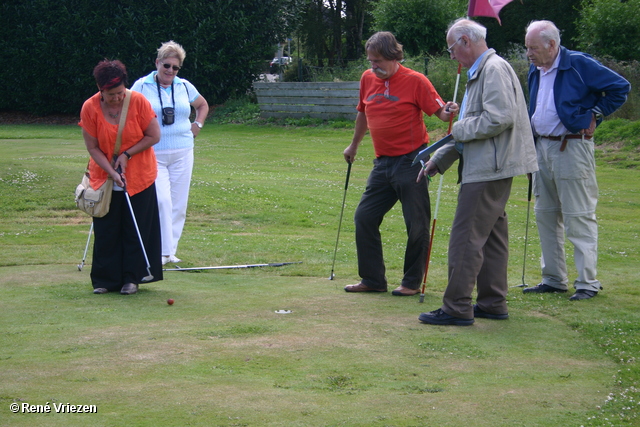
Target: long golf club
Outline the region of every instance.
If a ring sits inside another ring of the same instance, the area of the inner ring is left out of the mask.
[[[335,264],[337,253],[339,239],[344,209],[345,205],[348,186],[350,175],[352,163],[348,161],[348,165],[345,184],[343,199],[339,221],[339,224],[334,252],[333,261],[330,275],[329,280],[333,280],[335,276],[334,271]]]
[[[522,279],[522,284],[517,285],[512,287],[529,287],[525,282],[525,272],[527,251],[528,237],[529,222],[530,214],[530,207],[532,195],[532,177],[528,176],[528,193],[527,200],[528,198],[527,209],[526,226],[525,231],[524,254],[523,258]]]
[[[274,263],[252,264],[246,264],[223,266],[197,267],[188,267],[182,268],[178,266],[174,268],[163,269],[163,271],[193,271],[206,270],[229,269],[241,269],[245,268],[268,267],[278,267],[286,265],[295,264],[299,264],[303,262],[301,261],[297,262],[286,262]]]
[[[146,263],[146,268],[149,275],[144,277],[140,280],[143,282],[147,282],[152,281],[154,277],[151,273],[150,269],[150,265],[146,251],[140,231],[137,222],[131,202],[127,190],[126,186],[126,182],[123,178],[124,185],[123,189],[132,218],[139,240]],[[117,171],[121,173],[120,166]]]
[[[89,232],[84,253],[82,260],[82,262],[77,266],[79,271],[82,271],[86,258],[92,233],[93,231],[93,221],[92,221]]]
[[[435,234],[435,229],[438,213],[443,182],[443,175],[441,173],[437,195],[436,206],[433,219],[431,232],[428,249],[426,264],[425,269],[419,302],[424,303],[426,283],[430,262],[432,247]],[[454,104],[456,102],[460,78],[462,64],[459,63],[458,67],[453,100]],[[450,118],[447,134],[451,134],[453,121],[453,115]]]

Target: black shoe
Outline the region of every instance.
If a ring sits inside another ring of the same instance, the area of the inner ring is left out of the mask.
[[[596,291],[582,289],[579,289],[568,299],[571,301],[575,301],[589,299],[594,297],[599,293]]]
[[[109,292],[106,288],[102,288],[98,287],[100,288],[95,288],[93,291],[94,294],[104,294]]]
[[[123,295],[131,295],[137,293],[138,289],[138,285],[133,283],[126,283],[122,288],[120,292]]]
[[[504,320],[509,318],[509,315],[505,313],[506,314],[494,314],[486,312],[480,309],[477,304],[473,304],[474,313],[474,317],[477,318],[484,318],[498,320]]]
[[[420,313],[419,320],[424,323],[436,325],[445,325],[468,326],[474,324],[474,319],[465,319],[452,316],[448,315],[442,309],[438,309],[427,313]]]
[[[568,291],[549,286],[543,283],[541,283],[537,285],[536,286],[523,289],[523,293],[565,293]]]

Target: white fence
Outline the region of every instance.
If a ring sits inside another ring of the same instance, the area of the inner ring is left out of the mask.
[[[355,119],[357,112],[355,108],[359,98],[359,82],[288,82],[278,83],[256,82],[253,86],[257,96],[261,112],[261,117],[267,118],[271,117],[282,118],[302,118],[306,117],[326,119],[343,117],[349,119]]]

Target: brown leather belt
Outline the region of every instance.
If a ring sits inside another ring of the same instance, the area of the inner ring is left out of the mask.
[[[567,135],[559,136],[541,136],[539,137],[544,138],[555,141],[562,141],[562,143],[560,149],[561,152],[565,150],[567,144],[567,140],[570,139],[582,139],[584,136],[584,139],[591,139],[592,135],[569,134],[565,134]]]

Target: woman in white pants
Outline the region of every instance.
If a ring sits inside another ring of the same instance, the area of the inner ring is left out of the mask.
[[[161,128],[161,140],[154,147],[158,165],[158,173],[156,181],[156,187],[159,209],[162,240],[162,264],[181,262],[176,256],[177,248],[184,226],[194,159],[193,151],[195,138],[199,133],[208,114],[209,106],[205,99],[189,81],[177,77],[178,72],[182,66],[186,53],[181,45],[172,41],[161,44],[155,61],[156,69],[148,75],[137,80],[131,89],[141,93],[151,102]],[[195,109],[196,114],[194,122],[190,122],[191,106]]]

